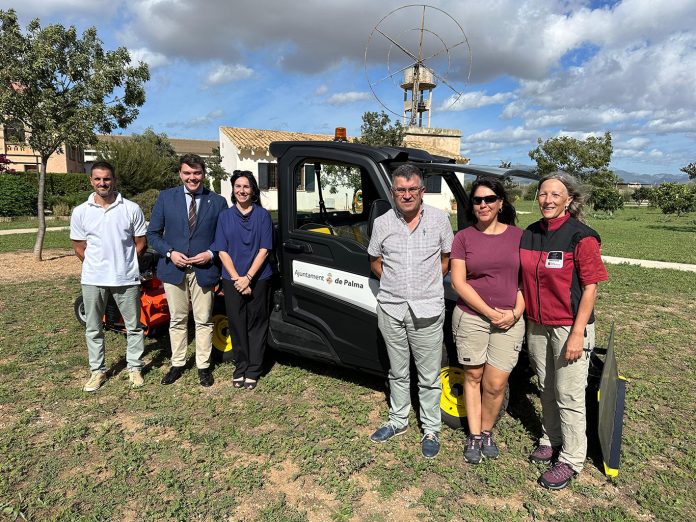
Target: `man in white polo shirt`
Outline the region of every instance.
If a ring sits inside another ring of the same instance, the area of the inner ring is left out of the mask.
[[[86,338],[91,376],[82,389],[86,392],[93,392],[99,389],[106,379],[104,335],[102,320],[110,295],[114,300],[123,318],[127,334],[127,348],[126,359],[131,387],[142,387],[144,383],[141,373],[143,365],[144,339],[143,330],[139,324],[140,310],[139,272],[138,257],[147,248],[145,219],[142,211],[138,205],[124,198],[115,189],[115,175],[113,167],[108,162],[98,161],[91,167],[90,182],[94,190],[86,202],[75,208],[71,216],[70,235],[75,253],[83,263],[81,281],[86,320]]]

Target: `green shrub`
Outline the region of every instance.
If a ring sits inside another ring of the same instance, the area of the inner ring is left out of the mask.
[[[523,196],[524,200],[529,201],[534,201],[536,198],[538,186],[537,183],[532,183],[528,185],[527,185]]]
[[[27,178],[26,174],[0,174],[0,216],[18,216],[35,215],[37,211],[37,205],[38,193],[36,189]]]
[[[66,206],[72,210],[73,208],[86,201],[88,197],[92,194],[93,190],[87,190],[76,193],[60,196],[51,195],[46,197],[46,206],[52,209],[56,213],[56,206]]]
[[[684,213],[696,210],[696,188],[688,185],[673,183],[663,183],[653,190],[654,201],[664,214],[668,214],[675,213],[679,216]]]
[[[138,204],[142,210],[145,216],[146,220],[150,221],[151,212],[160,191],[156,189],[150,189],[146,191],[129,198],[134,202]]]
[[[45,183],[45,196],[67,196],[92,190],[89,180],[89,175],[85,173],[47,173]],[[34,186],[38,187],[38,173],[34,176],[31,176],[31,180]]]
[[[646,200],[650,202],[653,189],[650,187],[639,187],[633,191],[631,197],[635,202],[639,204]]]
[[[590,202],[595,210],[605,211],[611,213],[624,207],[624,201],[622,195],[617,189],[608,187],[602,187],[594,186],[592,190]]]

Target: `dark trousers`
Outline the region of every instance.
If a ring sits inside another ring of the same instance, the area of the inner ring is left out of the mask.
[[[246,377],[257,381],[262,371],[263,361],[267,338],[269,319],[269,300],[271,287],[269,278],[252,282],[251,287],[253,292],[248,296],[243,296],[235,289],[232,281],[223,278],[223,286],[229,333],[232,343],[233,356],[235,361],[234,379]]]

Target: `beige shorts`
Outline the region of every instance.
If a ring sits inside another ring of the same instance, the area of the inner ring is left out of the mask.
[[[464,312],[456,305],[453,313],[452,320],[453,334],[456,344],[459,363],[468,366],[476,366],[484,364],[488,364],[502,371],[511,372],[517,362],[522,345],[525,331],[524,320],[518,320],[508,331],[492,326],[489,320],[478,315],[474,315]]]

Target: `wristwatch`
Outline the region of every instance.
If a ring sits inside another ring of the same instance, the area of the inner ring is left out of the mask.
[[[170,259],[173,251],[173,249],[170,249],[171,250],[167,251],[166,256],[169,260]]]

